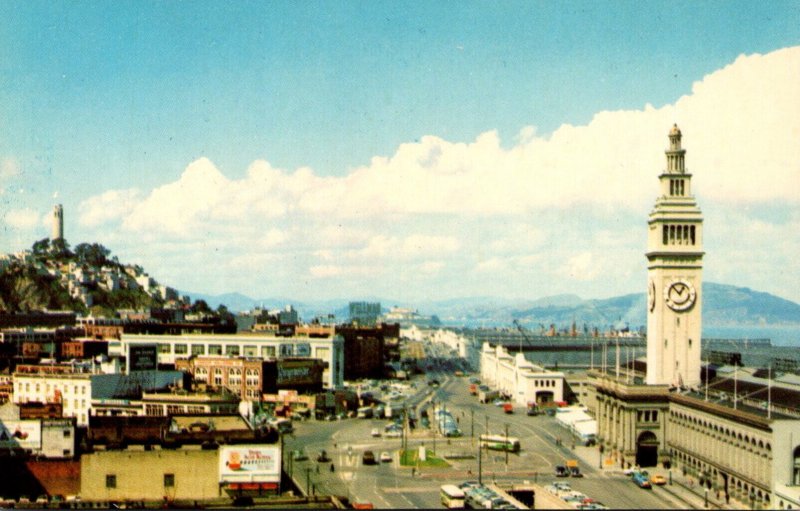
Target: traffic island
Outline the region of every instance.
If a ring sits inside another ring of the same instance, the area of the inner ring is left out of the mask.
[[[408,449],[400,451],[400,465],[406,467],[418,468],[435,467],[449,467],[450,465],[447,461],[442,458],[438,457],[429,449],[425,449],[423,455],[421,455],[423,447],[419,449]]]

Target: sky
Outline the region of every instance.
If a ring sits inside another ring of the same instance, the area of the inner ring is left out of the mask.
[[[595,299],[645,291],[646,219],[656,199],[670,127],[680,125],[694,192],[705,217],[704,280],[762,290],[800,303],[800,5],[796,2],[562,2],[185,2],[71,2],[9,1],[0,6],[0,253],[19,251],[50,235],[52,205],[63,204],[68,243],[101,242],[124,262],[140,264],[160,283],[195,293],[241,292],[257,299],[284,297],[300,300],[387,297],[403,302],[481,296],[530,299],[566,293]]]

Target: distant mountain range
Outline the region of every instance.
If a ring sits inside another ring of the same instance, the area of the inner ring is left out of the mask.
[[[464,326],[509,327],[515,321],[535,331],[553,324],[558,328],[564,328],[575,322],[580,330],[584,325],[606,329],[611,326],[618,328],[627,326],[634,331],[646,324],[646,298],[644,292],[605,299],[585,300],[575,295],[559,295],[533,300],[519,300],[484,297],[464,298],[435,301],[423,301],[411,304],[389,299],[371,298],[366,301],[380,302],[386,311],[391,306],[414,308],[422,315],[436,315],[446,326]],[[728,285],[705,282],[703,286],[703,326],[786,325],[800,325],[800,305],[770,294]],[[291,304],[304,320],[334,314],[338,321],[348,318],[348,299],[305,302],[282,298],[254,299],[239,293],[212,295],[187,292],[194,299],[204,299],[213,309],[223,303],[232,311],[243,311],[259,306],[269,309],[279,309]]]

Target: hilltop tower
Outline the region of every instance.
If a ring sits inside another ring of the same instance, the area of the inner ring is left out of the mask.
[[[57,204],[59,205],[54,206],[53,212],[52,225],[52,240],[63,239],[63,208],[61,204]]]
[[[667,167],[659,177],[661,192],[649,217],[648,245],[646,255],[648,263],[647,343],[647,384],[664,384],[692,388],[700,384],[702,297],[702,260],[704,253],[702,247],[702,214],[691,192],[691,176],[685,168],[685,150],[681,148],[681,131],[675,124],[669,133],[669,149],[665,150]]]

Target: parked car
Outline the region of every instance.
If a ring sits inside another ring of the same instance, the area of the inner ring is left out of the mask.
[[[650,477],[650,480],[651,484],[660,485],[665,485],[667,481],[666,482],[666,478],[662,475],[658,474],[655,474]]]
[[[376,459],[374,453],[370,450],[365,450],[362,456],[362,461],[364,465],[372,465],[376,464]]]
[[[381,437],[381,433],[380,429],[376,428],[373,428],[371,431],[371,436],[374,437]]]
[[[293,460],[296,461],[303,461],[308,460],[308,456],[304,451],[300,450],[293,450],[291,454]]]
[[[570,467],[570,476],[578,478],[583,477],[583,475],[580,471],[579,467],[575,466],[574,467]]]
[[[316,459],[317,462],[321,462],[322,463],[331,461],[330,457],[328,456],[326,451],[322,449]]]
[[[383,462],[388,463],[392,462],[392,458],[390,454],[387,452],[382,452],[380,456],[380,461]]]
[[[555,467],[555,476],[558,477],[567,477],[569,476],[569,472],[566,466],[559,465]]]

